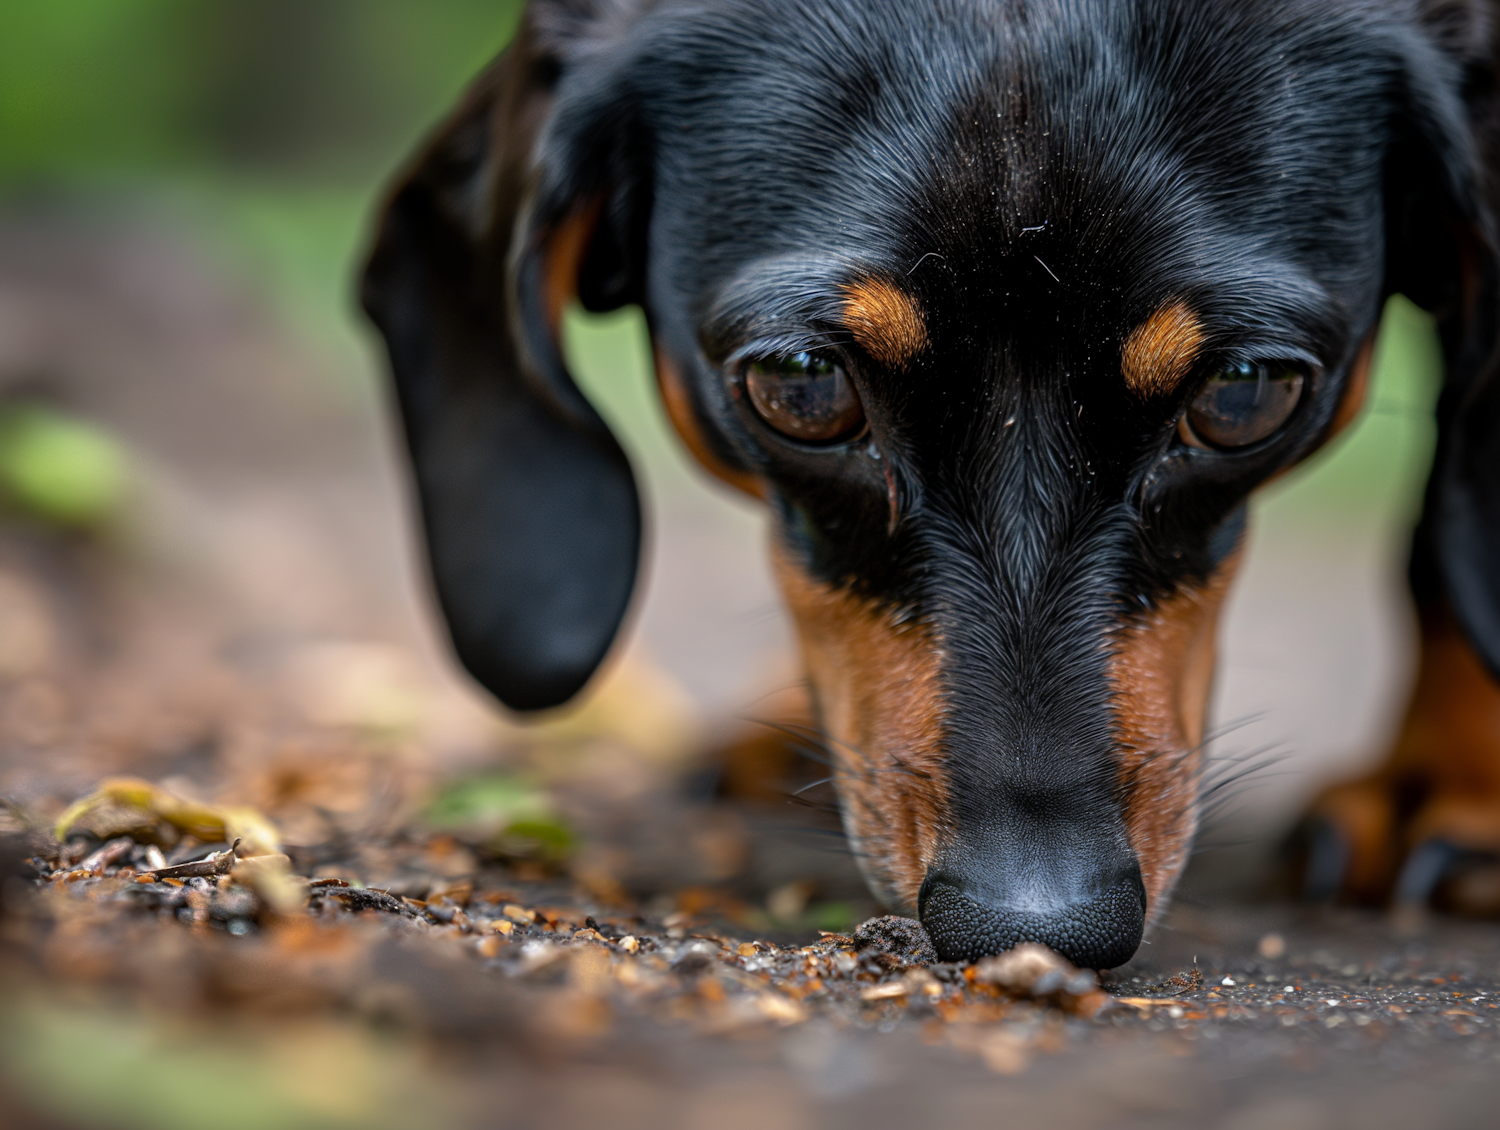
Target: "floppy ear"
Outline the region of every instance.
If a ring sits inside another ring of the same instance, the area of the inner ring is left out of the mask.
[[[612,644],[632,593],[640,554],[641,513],[632,471],[622,449],[567,373],[557,338],[563,307],[577,291],[586,257],[595,276],[588,288],[626,297],[617,257],[595,249],[603,198],[582,191],[541,211],[536,205],[537,142],[549,122],[562,59],[537,31],[535,3],[515,41],[468,92],[459,108],[420,154],[386,205],[363,279],[362,304],[385,338],[420,503],[432,577],[458,656],[476,678],[512,709],[537,710],[565,703],[586,683]],[[564,178],[575,184],[598,183],[593,175]]]
[[[1433,606],[1444,598],[1490,671],[1500,679],[1500,370],[1496,361],[1500,338],[1500,263],[1497,259],[1495,221],[1500,172],[1500,100],[1496,96],[1495,22],[1489,4],[1471,0],[1422,0],[1422,20],[1446,75],[1415,75],[1409,135],[1392,150],[1388,188],[1388,285],[1436,313],[1446,362],[1445,380],[1437,411],[1438,440],[1422,516],[1413,543],[1410,580],[1419,604]]]

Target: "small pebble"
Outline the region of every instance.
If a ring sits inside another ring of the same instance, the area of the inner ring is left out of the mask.
[[[1286,944],[1284,939],[1280,934],[1272,932],[1263,936],[1258,943],[1257,950],[1261,957],[1268,960],[1276,960],[1282,958],[1286,952]]]

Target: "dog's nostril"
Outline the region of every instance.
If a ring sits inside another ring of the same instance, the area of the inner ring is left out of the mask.
[[[1009,906],[969,894],[960,879],[937,875],[930,876],[921,893],[920,918],[941,958],[946,961],[971,961],[1010,949],[1023,942],[1036,942],[1048,946],[1081,968],[1106,969],[1126,963],[1138,948],[1144,932],[1146,900],[1139,872],[1133,870],[1091,897],[1043,910]]]

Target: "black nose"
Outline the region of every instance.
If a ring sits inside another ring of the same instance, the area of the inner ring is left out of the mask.
[[[1024,941],[1047,945],[1081,968],[1108,969],[1123,964],[1131,958],[1142,940],[1147,902],[1138,864],[1133,864],[1096,888],[1097,894],[1064,901],[1032,896],[1023,902],[987,898],[973,891],[960,876],[938,872],[929,876],[920,893],[919,916],[943,961],[971,961],[1011,949]]]

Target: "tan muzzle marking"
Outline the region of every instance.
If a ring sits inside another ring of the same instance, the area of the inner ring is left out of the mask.
[[[938,676],[941,654],[929,627],[918,622],[898,623],[888,609],[810,578],[782,546],[773,546],[773,568],[795,622],[820,721],[829,742],[847,828],[868,883],[888,905],[915,913],[918,893],[947,826],[948,790],[941,749],[942,712]]]
[[[1116,713],[1121,775],[1126,788],[1125,824],[1141,867],[1152,915],[1160,910],[1185,865],[1196,828],[1199,777],[1208,703],[1213,686],[1219,613],[1241,557],[1237,551],[1203,587],[1178,590],[1121,637],[1111,662],[1111,679],[1117,699]]]

